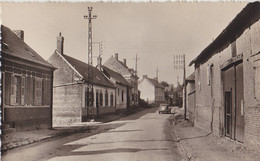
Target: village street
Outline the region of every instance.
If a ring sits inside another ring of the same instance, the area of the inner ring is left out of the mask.
[[[80,133],[65,137],[58,138],[14,149],[2,155],[2,161],[12,161],[16,160],[23,161],[47,160],[54,161],[80,160],[84,161],[89,160],[132,160],[175,160],[181,160],[176,147],[176,143],[172,139],[165,125],[170,114],[158,114],[156,107],[151,109],[148,109],[112,122],[103,124],[103,129],[110,129],[94,135],[90,135],[89,133]]]

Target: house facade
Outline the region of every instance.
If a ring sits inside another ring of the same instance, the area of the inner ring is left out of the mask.
[[[128,106],[127,105],[127,94],[128,94],[131,87],[127,80],[120,74],[106,67],[101,65],[101,58],[98,58],[98,63],[99,61],[97,68],[104,73],[109,80],[113,83],[116,88],[115,92],[116,100],[115,99],[116,105],[116,110],[126,110]]]
[[[213,42],[202,51],[190,64],[195,66],[195,89],[196,93],[195,98],[196,102],[195,113],[195,125],[213,133],[214,134],[228,137],[239,142],[241,142],[251,148],[259,150],[260,148],[260,42],[260,2],[254,2],[247,5],[232,21]]]
[[[139,90],[141,91],[141,95],[140,98],[146,101],[150,104],[153,103],[157,104],[165,102],[165,95],[164,86],[159,83],[157,79],[158,78],[152,79],[147,77],[149,76],[145,75],[144,75],[142,80],[140,81],[138,87],[139,85]]]
[[[123,62],[119,61],[118,57],[118,53],[116,53],[114,58],[112,55],[104,64],[103,66],[104,66],[116,72],[121,74],[128,82],[129,83],[131,88],[128,90],[127,97],[127,106],[130,107],[137,107],[138,105],[138,101],[139,97],[138,92],[138,77],[134,71],[133,69],[129,69],[126,64],[126,59],[123,60]]]
[[[2,114],[2,121],[3,127],[16,129],[14,130],[19,131],[46,128],[52,128],[52,95],[53,75],[54,67],[45,60],[24,42],[24,32],[20,30],[12,32],[8,27],[1,25],[2,46],[1,55],[1,71],[2,93],[1,98],[2,104],[1,108]]]
[[[51,56],[48,60],[51,64],[57,68],[54,74],[53,97],[54,95],[53,108],[53,122],[54,126],[65,126],[89,120],[99,115],[115,112],[116,101],[115,96],[115,86],[96,68],[76,59],[64,54],[63,49],[64,38],[60,34],[57,38],[57,49]],[[93,73],[93,111],[91,112],[89,107],[91,102],[89,98],[91,93],[88,89],[89,85],[88,72],[90,69]]]

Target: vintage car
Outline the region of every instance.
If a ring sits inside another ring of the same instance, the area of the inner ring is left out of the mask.
[[[158,109],[159,114],[164,113],[170,113],[171,111],[171,109],[170,109],[168,104],[160,104],[159,108]]]

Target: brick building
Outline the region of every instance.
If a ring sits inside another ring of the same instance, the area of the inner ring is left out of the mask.
[[[127,104],[127,100],[129,92],[129,91],[131,88],[131,87],[127,80],[120,74],[106,67],[101,65],[102,63],[102,59],[100,58],[98,58],[98,64],[97,68],[104,73],[109,80],[113,83],[116,88],[116,94],[115,92],[116,98],[116,110],[125,110],[130,107]]]
[[[211,132],[216,135],[225,136],[237,141],[242,142],[250,148],[260,149],[260,35],[260,2],[254,2],[247,5],[232,21],[220,34],[211,44],[209,44],[189,65],[195,64],[195,86],[196,94],[195,125]]]
[[[128,93],[128,96],[127,101],[128,107],[131,107],[138,106],[138,97],[139,99],[138,90],[138,79],[139,79],[137,75],[136,74],[133,69],[129,69],[127,65],[126,64],[126,59],[123,60],[123,62],[119,61],[118,57],[118,53],[116,53],[114,58],[112,55],[104,64],[104,66],[118,73],[119,73],[127,80],[131,87]]]
[[[1,97],[2,105],[1,103],[2,121],[3,127],[7,129],[14,129],[17,131],[29,130],[43,128],[52,128],[52,96],[53,74],[55,68],[44,59],[24,42],[24,32],[20,30],[12,32],[8,27],[1,25],[2,46],[1,51],[1,73],[2,93]]]
[[[165,95],[164,86],[160,83],[158,82],[158,78],[153,79],[148,77],[147,75],[144,75],[142,80],[139,83],[139,88],[141,92],[141,94],[140,98],[146,101],[150,104],[150,103],[154,103],[157,104],[165,102]]]
[[[93,70],[93,93],[94,97],[93,99],[94,115],[100,115],[115,112],[115,87],[105,76],[105,75],[96,68],[76,59],[64,54],[63,49],[64,38],[60,34],[57,38],[57,49],[51,56],[48,60],[51,64],[57,68],[54,74],[54,78],[53,93],[54,97],[53,106],[53,122],[54,126],[64,126],[85,121],[92,118],[93,114],[89,110],[89,99],[90,94],[88,88],[89,81],[88,80],[88,70]]]

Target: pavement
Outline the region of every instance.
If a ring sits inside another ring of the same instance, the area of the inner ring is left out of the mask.
[[[106,122],[117,120],[134,120],[141,116],[141,120],[148,121],[143,123],[137,122],[134,127],[131,123],[116,130],[104,133],[97,134],[103,137],[94,138],[95,141],[91,150],[87,149],[81,149],[87,154],[94,154],[92,150],[98,145],[104,146],[103,152],[108,153],[113,153],[115,152],[110,150],[112,145],[115,151],[126,152],[121,150],[127,150],[131,153],[139,152],[141,156],[148,157],[143,159],[148,160],[152,158],[150,156],[156,157],[155,155],[145,156],[148,150],[150,151],[154,151],[153,147],[159,147],[161,151],[165,151],[168,157],[156,158],[162,160],[171,160],[202,161],[234,161],[232,160],[241,161],[260,161],[260,152],[249,149],[242,144],[224,137],[215,136],[191,125],[193,123],[183,119],[183,109],[175,107],[171,111],[175,114],[165,115],[159,115],[158,112],[150,114],[144,117],[142,117],[146,112],[142,108],[138,111],[127,113],[123,113],[111,114],[100,118],[94,122],[81,123],[68,127],[63,127],[51,129],[36,130],[21,132],[15,132],[2,135],[2,150],[5,151],[18,147],[49,139],[56,137],[69,135],[82,132],[95,130],[100,125]],[[163,129],[159,126],[151,127],[154,123],[158,123],[158,116],[163,117],[167,117],[169,125],[171,136],[172,134],[176,144],[179,143],[178,147],[171,147],[168,139],[161,138]],[[181,154],[181,159],[173,158],[168,154],[171,152],[166,150],[169,148],[177,148]],[[131,138],[135,138],[140,133],[140,139],[144,143],[133,142]],[[124,143],[128,140],[130,142],[129,147],[124,147]],[[111,155],[100,155],[104,157],[98,159],[104,159],[108,157],[114,157]],[[107,138],[114,140],[106,145],[105,147]],[[131,136],[125,135],[127,136],[122,135],[127,132],[131,132]],[[91,140],[86,140],[86,143],[93,142],[93,138],[91,136]],[[63,160],[63,157],[58,157],[53,160]],[[146,133],[142,133],[140,129],[144,129]],[[115,135],[120,133],[120,138]],[[150,140],[152,144],[147,145]],[[132,117],[131,113],[136,113]],[[153,122],[156,118],[157,122]],[[160,146],[156,145],[160,142]],[[147,135],[147,130],[150,135]],[[73,142],[73,145],[78,143]],[[137,151],[130,151],[134,149]],[[145,146],[143,149],[140,147]]]
[[[215,136],[210,133],[208,133],[203,130],[193,126],[192,123],[187,120],[184,120],[183,113],[183,108],[175,109],[175,115],[170,117],[169,120],[172,121],[173,129],[174,132],[177,137],[177,141],[179,141],[182,151],[182,152],[185,157],[187,161],[227,161],[260,161],[260,153],[244,146],[244,144],[234,141],[226,137]]]
[[[101,116],[94,121],[95,122],[90,122],[76,123],[69,126],[63,127],[57,127],[50,129],[46,129],[34,130],[18,132],[11,132],[4,134],[1,135],[1,150],[2,152],[10,150],[19,147],[31,144],[37,142],[61,136],[67,136],[73,134],[82,132],[91,131],[97,129],[100,124],[116,120],[140,111],[144,110],[143,108],[139,108],[139,109],[126,112],[121,112],[113,113]]]

